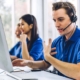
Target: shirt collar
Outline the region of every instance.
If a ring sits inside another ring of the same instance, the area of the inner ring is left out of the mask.
[[[80,37],[80,30],[77,26],[76,29],[72,36],[71,37],[68,41],[73,41],[73,42],[77,41]],[[66,37],[62,36],[62,40],[65,40],[65,38]]]
[[[74,33],[70,39],[69,40],[73,41],[77,41],[80,37],[80,30],[77,26],[76,29]]]

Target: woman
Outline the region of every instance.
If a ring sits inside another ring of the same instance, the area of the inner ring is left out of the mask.
[[[27,14],[25,15],[24,15],[20,18],[20,22],[18,23],[20,23],[20,27],[19,31],[22,31],[18,33],[20,34],[18,35],[20,39],[20,41],[10,50],[10,54],[19,58],[21,58],[29,60],[36,60],[34,61],[39,60],[43,60],[44,59],[43,52],[43,46],[42,41],[37,32],[37,23],[36,19],[33,15]]]

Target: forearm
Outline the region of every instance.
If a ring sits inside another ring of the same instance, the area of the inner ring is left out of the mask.
[[[25,40],[23,43],[22,41],[22,57],[23,59],[32,60],[34,58],[31,58],[31,56],[29,54],[26,42]]]
[[[46,63],[44,62],[46,61],[41,60],[43,61],[29,61],[27,65],[28,66],[34,69],[40,69],[44,70],[48,68],[50,66]]]
[[[51,56],[49,56],[45,59],[50,63],[58,70],[62,73],[69,77],[79,80],[80,80],[80,65],[68,63],[67,62],[63,62]]]

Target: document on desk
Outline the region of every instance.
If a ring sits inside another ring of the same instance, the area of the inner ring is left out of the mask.
[[[23,67],[15,67],[17,66],[13,67],[15,73],[16,70],[16,72],[21,71],[23,71],[28,72],[32,70],[33,69],[27,66]]]

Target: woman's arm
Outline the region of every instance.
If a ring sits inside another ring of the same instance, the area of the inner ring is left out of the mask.
[[[22,43],[22,58],[28,60],[33,60],[33,59],[29,54],[29,53],[26,40],[27,36],[26,34],[21,34],[20,37],[20,39]]]
[[[22,42],[22,58],[25,59],[29,60],[33,60],[33,59],[29,54],[27,45],[26,40]]]

